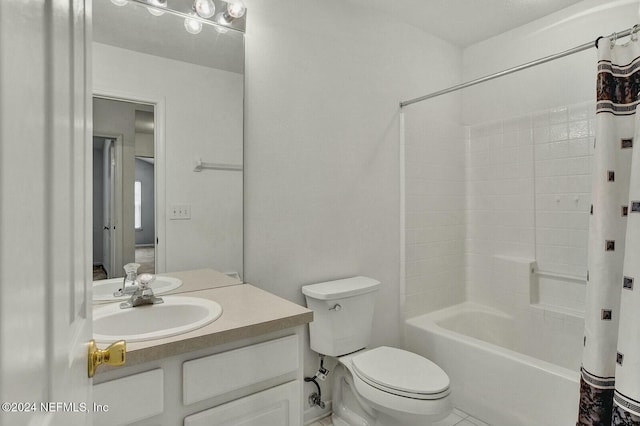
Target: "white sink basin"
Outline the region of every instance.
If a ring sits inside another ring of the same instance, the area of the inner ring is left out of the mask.
[[[108,301],[125,300],[131,297],[131,295],[118,296],[118,298],[112,294],[121,288],[122,288],[123,278],[112,278],[114,279],[102,280],[93,282],[93,301]],[[182,281],[176,278],[163,276],[156,276],[154,281],[150,285],[156,295],[159,295],[177,289],[182,285]]]
[[[108,343],[119,340],[125,340],[129,342],[136,342],[168,337],[189,332],[213,322],[222,315],[222,307],[218,303],[210,300],[192,297],[174,296],[165,296],[163,304],[148,305],[125,309],[121,309],[119,303],[110,304],[95,310],[93,314],[93,325],[94,339],[99,342]]]

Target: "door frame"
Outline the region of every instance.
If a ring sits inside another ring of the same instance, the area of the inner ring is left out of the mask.
[[[165,107],[166,101],[163,96],[145,93],[136,93],[103,87],[94,86],[92,97],[98,97],[104,99],[133,103],[154,105],[154,156],[155,160],[154,174],[155,186],[154,190],[155,200],[154,204],[155,238],[155,273],[161,273],[166,272],[166,169],[165,132]]]

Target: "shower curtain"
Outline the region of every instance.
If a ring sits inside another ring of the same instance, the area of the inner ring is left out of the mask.
[[[577,426],[640,425],[640,114],[636,114],[640,88],[640,45],[635,38],[622,46],[607,38],[600,38],[598,45],[596,128],[592,174],[592,200],[589,231],[589,245],[583,362],[581,372],[579,411]]]

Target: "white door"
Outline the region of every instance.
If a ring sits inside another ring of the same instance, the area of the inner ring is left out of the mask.
[[[0,425],[90,425],[91,380],[87,378],[87,343],[91,336],[90,266],[92,253],[91,238],[91,145],[87,142],[91,135],[90,61],[91,35],[91,0],[1,0],[0,5],[0,379],[0,401],[6,403],[0,412]]]

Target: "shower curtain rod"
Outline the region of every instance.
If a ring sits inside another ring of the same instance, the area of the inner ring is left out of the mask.
[[[466,88],[507,75],[545,63],[586,50],[592,47],[596,47],[598,40],[603,37],[599,37],[595,42],[589,42],[565,51],[548,56],[514,67],[501,71],[464,83],[431,93],[427,95],[405,101],[400,102],[400,107],[403,108],[412,104]],[[624,31],[612,34],[612,37],[619,38],[631,35],[635,31],[640,27],[635,26]]]

